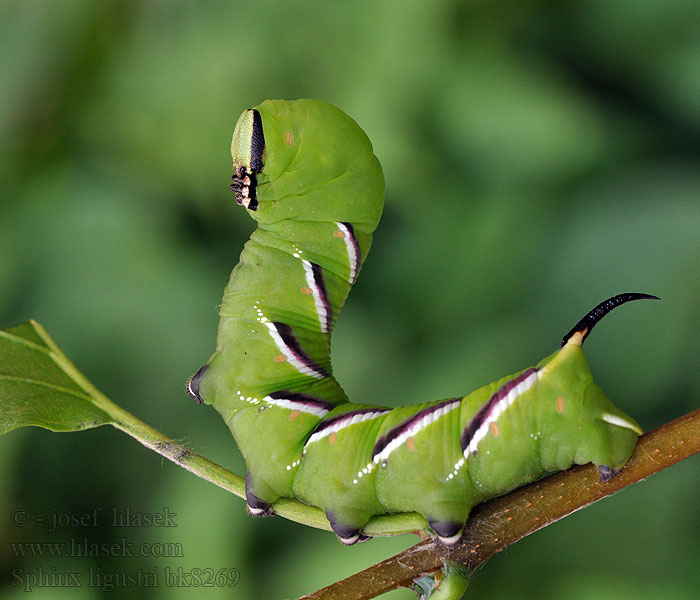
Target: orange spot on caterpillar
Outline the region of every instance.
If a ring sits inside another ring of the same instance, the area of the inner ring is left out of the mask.
[[[564,398],[561,396],[559,396],[556,401],[556,411],[560,414],[564,412],[565,404]]]
[[[559,487],[562,487],[566,484],[563,482],[562,481],[559,485],[561,486]]]
[[[300,290],[302,294],[306,295],[310,295],[312,294],[312,290],[308,287],[301,287]]]
[[[412,452],[414,450],[415,446],[414,439],[410,437],[406,439],[406,446],[408,450]]]
[[[500,432],[499,431],[497,424],[495,422],[491,422],[489,426],[489,428],[491,432],[494,437],[498,437]]]
[[[293,142],[293,132],[288,130],[285,134],[285,143],[287,146],[291,146]]]
[[[285,355],[277,355],[279,356],[275,356],[273,360],[276,363],[281,363],[286,361],[287,360]]]
[[[293,410],[289,416],[289,420],[292,421],[298,418],[300,414],[301,414],[299,410]]]
[[[333,445],[336,439],[337,435],[337,433],[336,432],[332,432],[328,437],[328,441],[329,445]]]
[[[338,238],[342,238],[341,239],[345,237],[345,233],[343,231],[337,230],[333,232],[334,237]]]

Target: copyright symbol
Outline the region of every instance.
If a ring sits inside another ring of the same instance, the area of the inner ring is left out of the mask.
[[[27,510],[22,508],[18,508],[13,511],[11,515],[11,520],[12,524],[16,526],[21,527],[25,526],[30,520],[29,514]]]

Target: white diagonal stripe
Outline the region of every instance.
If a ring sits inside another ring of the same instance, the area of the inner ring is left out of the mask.
[[[380,410],[372,412],[355,414],[350,418],[345,420],[341,419],[336,423],[320,431],[313,434],[308,440],[306,444],[307,445],[320,440],[328,436],[332,433],[336,433],[341,430],[358,423],[374,419],[387,413],[387,410]]]
[[[307,403],[292,400],[272,398],[271,396],[267,396],[263,398],[263,400],[273,405],[292,410],[296,410],[323,418],[328,414],[329,409],[323,408],[319,406],[314,406]]]
[[[490,424],[496,421],[507,408],[512,405],[515,400],[530,389],[538,379],[538,371],[533,371],[530,375],[509,391],[490,411],[488,416],[475,432],[463,454],[464,458],[468,459],[470,453],[475,453],[480,442],[488,433]]]
[[[436,410],[425,415],[405,431],[389,442],[385,448],[373,458],[376,465],[386,460],[393,451],[401,446],[408,438],[413,437],[424,428],[441,418],[461,405],[461,398],[443,406]]]
[[[280,335],[274,323],[266,320],[265,324],[269,331],[271,336],[279,349],[293,366],[301,373],[320,379],[324,378],[325,374],[322,373],[300,360],[291,348],[289,348]]]
[[[306,281],[311,290],[322,333],[328,333],[330,324],[329,325],[328,311],[326,305],[326,299],[323,297],[322,292],[315,280],[313,268],[310,262],[304,259],[301,259],[304,268]]]
[[[355,245],[356,241],[354,236],[345,224],[341,222],[336,222],[336,224],[340,230],[345,234],[343,238],[348,252],[350,270],[349,279],[350,284],[354,283],[357,276],[359,259]]]

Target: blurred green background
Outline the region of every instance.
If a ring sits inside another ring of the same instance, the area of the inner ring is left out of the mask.
[[[317,97],[341,107],[365,129],[386,172],[386,209],[370,257],[337,326],[334,341],[334,369],[353,401],[398,405],[457,395],[542,359],[584,312],[615,292],[640,291],[660,295],[663,302],[630,304],[605,321],[586,344],[589,361],[600,387],[648,431],[699,406],[700,218],[700,10],[696,0],[559,2],[411,1],[100,2],[95,1],[5,2],[0,5],[0,322],[4,327],[33,317],[43,323],[83,372],[111,398],[150,424],[240,474],[245,469],[226,428],[215,412],[186,398],[183,384],[214,348],[218,299],[253,223],[231,200],[229,147],[232,128],[240,111],[267,98]],[[346,548],[331,535],[279,519],[252,520],[240,500],[186,473],[108,426],[77,434],[54,434],[38,429],[18,430],[0,439],[0,597],[24,599],[27,574],[80,572],[84,586],[35,588],[30,598],[293,598],[351,574],[415,543],[410,535]],[[700,582],[700,461],[697,456],[521,541],[490,561],[472,581],[471,598],[696,598]],[[182,557],[21,557],[12,543],[120,543],[181,543]],[[230,568],[241,572],[236,587],[166,587],[165,571]],[[113,507],[138,513],[174,512],[176,527],[115,528],[108,517]],[[86,584],[89,569],[101,574],[156,573],[159,587],[127,585],[109,593]],[[51,526],[52,516],[91,513],[104,509],[99,526]],[[26,527],[14,527],[9,516],[20,507],[33,519]],[[389,597],[411,599],[411,592],[399,590]]]

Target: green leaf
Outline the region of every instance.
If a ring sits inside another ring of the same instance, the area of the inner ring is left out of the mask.
[[[0,330],[0,435],[23,426],[38,426],[54,431],[73,431],[87,429],[112,422],[110,415],[100,406],[101,400],[93,394],[91,388],[38,322],[30,321],[5,330]]]
[[[0,331],[0,435],[22,426],[38,426],[54,431],[77,431],[110,424],[130,435],[147,447],[195,474],[241,497],[245,497],[244,479],[170,439],[124,410],[107,398],[82,375],[40,324],[34,320]],[[375,536],[390,535],[424,529],[427,525],[419,514],[406,514],[374,517],[365,528],[368,534]],[[321,509],[305,505],[296,500],[282,498],[273,506],[278,515],[318,528],[330,530],[330,526]]]

